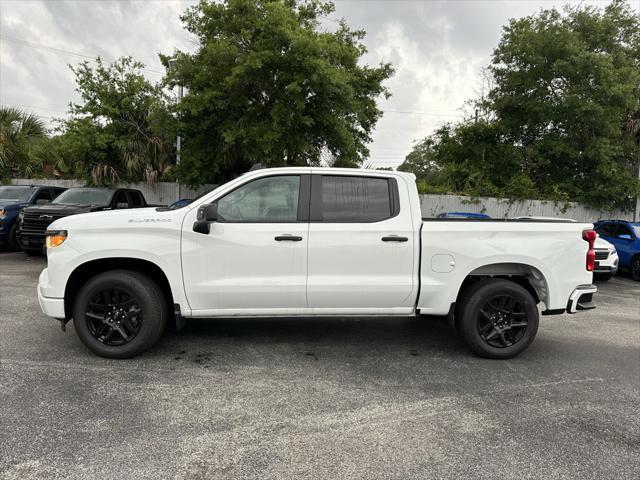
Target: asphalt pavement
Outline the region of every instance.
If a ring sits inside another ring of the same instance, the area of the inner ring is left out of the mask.
[[[424,319],[284,319],[191,321],[183,332],[168,332],[157,346],[137,359],[116,361],[95,357],[80,343],[70,323],[66,333],[39,310],[36,295],[37,277],[46,262],[20,253],[0,253],[0,479],[317,479],[640,479],[640,284],[621,276],[599,285],[596,310],[574,315],[543,317],[537,339],[523,355],[508,361],[485,360],[471,355],[452,330],[438,322]]]

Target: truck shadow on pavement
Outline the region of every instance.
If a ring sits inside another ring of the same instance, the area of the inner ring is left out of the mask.
[[[248,361],[256,356],[274,361],[286,358],[291,361],[292,357],[302,361],[333,361],[350,358],[378,357],[382,354],[395,357],[444,356],[469,355],[454,329],[443,324],[438,320],[419,318],[384,318],[380,317],[342,318],[327,318],[202,319],[189,320],[184,330],[180,332],[168,331],[159,344],[150,353],[154,355],[173,354],[176,361],[183,360],[206,366],[212,362],[218,364],[226,359],[234,361]]]

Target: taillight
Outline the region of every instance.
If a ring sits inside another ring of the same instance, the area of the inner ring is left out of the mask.
[[[584,230],[582,233],[582,238],[589,243],[589,248],[587,252],[586,261],[586,271],[593,271],[595,267],[595,254],[594,245],[597,235],[594,230]]]

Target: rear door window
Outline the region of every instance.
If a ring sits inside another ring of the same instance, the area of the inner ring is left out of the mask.
[[[631,230],[627,225],[620,223],[618,225],[617,223],[616,236],[618,237],[622,235],[630,236],[628,237],[633,240],[633,236]]]
[[[333,223],[331,222],[365,223],[376,222],[388,219],[394,216],[394,202],[391,185],[393,179],[372,177],[321,175],[320,179],[321,183],[320,190],[313,199],[320,202],[319,214],[323,222]]]

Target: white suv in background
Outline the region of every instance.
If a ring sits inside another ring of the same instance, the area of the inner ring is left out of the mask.
[[[617,273],[619,258],[615,246],[598,235],[594,243],[595,255],[594,279],[601,281],[607,281]]]

